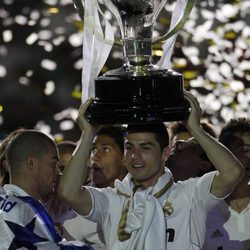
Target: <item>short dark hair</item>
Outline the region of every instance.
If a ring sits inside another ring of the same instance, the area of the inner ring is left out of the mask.
[[[219,135],[219,140],[221,143],[227,147],[230,147],[234,142],[234,138],[236,133],[239,133],[250,132],[250,121],[248,118],[242,117],[238,117],[240,118],[234,118],[228,121],[222,129]]]
[[[121,152],[123,153],[124,151],[124,127],[117,125],[104,125],[98,130],[96,134],[97,136],[106,135],[112,138],[119,147]]]
[[[184,122],[182,121],[176,121],[178,122],[174,122],[168,127],[170,135],[170,141],[172,141],[174,136],[182,132],[188,132],[188,129],[186,127]],[[212,124],[206,121],[201,121],[200,123],[202,128],[210,135],[215,138],[217,138],[217,135],[214,128]]]
[[[169,145],[169,137],[167,129],[164,123],[144,123],[140,124],[128,124],[126,130],[126,134],[131,133],[139,133],[146,132],[153,133],[155,137],[156,140],[160,145],[161,150]]]
[[[53,146],[56,147],[55,143],[50,137],[43,133],[36,130],[30,129],[24,129],[24,130],[20,132],[20,133],[13,137],[7,146],[5,154],[6,154],[7,159],[9,162],[11,169],[15,168],[19,165],[21,161],[25,160],[30,154],[32,154],[39,158],[43,156],[48,152],[49,148],[49,146]]]

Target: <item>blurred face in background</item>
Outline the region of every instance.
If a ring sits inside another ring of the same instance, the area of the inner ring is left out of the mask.
[[[177,141],[171,151],[171,153],[166,163],[167,167],[169,168],[173,175],[175,181],[182,181],[186,180],[190,178],[194,178],[200,176],[201,171],[205,171],[212,167],[211,166],[210,162],[204,160],[200,157],[202,152],[202,148],[198,145],[194,139],[190,139],[186,141]]]
[[[113,187],[115,179],[118,179],[122,180],[126,174],[126,170],[123,163],[123,153],[113,138],[107,135],[98,135],[94,138],[90,158],[90,165],[91,171],[92,181],[96,187],[105,187],[109,186]]]
[[[65,152],[63,153],[59,152],[59,157],[58,168],[61,174],[63,172],[68,163],[72,156],[72,153],[70,152]]]
[[[174,146],[177,141],[185,141],[193,137],[192,136],[188,131],[182,131],[184,132],[180,132],[175,135],[172,139],[171,144],[171,146]]]

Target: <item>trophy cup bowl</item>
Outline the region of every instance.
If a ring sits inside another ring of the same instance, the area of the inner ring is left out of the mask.
[[[106,0],[102,2],[111,13],[115,16],[121,31],[121,42],[123,49],[124,65],[120,68],[109,71],[95,79],[95,97],[92,103],[89,107],[86,113],[87,119],[93,124],[108,124],[149,123],[170,121],[187,120],[190,110],[189,104],[183,95],[183,76],[173,70],[160,68],[151,62],[152,52],[152,46],[154,42],[152,37],[155,23],[158,15],[166,3],[166,0]],[[157,41],[162,40],[171,35],[172,30],[166,35]]]

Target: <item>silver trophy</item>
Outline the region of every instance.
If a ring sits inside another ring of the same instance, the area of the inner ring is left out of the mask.
[[[183,98],[183,76],[175,71],[159,67],[151,62],[152,54],[152,46],[156,43],[163,43],[177,33],[183,26],[194,4],[194,0],[187,0],[180,17],[174,26],[164,35],[158,38],[153,39],[153,33],[158,15],[162,10],[166,4],[167,0],[103,0],[99,2],[113,14],[120,29],[121,39],[116,43],[122,47],[124,63],[122,67],[109,71],[95,79],[95,97],[93,102],[87,112],[87,116],[90,122],[94,124],[119,124],[134,123],[159,122],[183,120],[187,119],[190,109],[188,102]],[[80,0],[74,0],[74,4],[82,19],[84,11],[84,1]]]

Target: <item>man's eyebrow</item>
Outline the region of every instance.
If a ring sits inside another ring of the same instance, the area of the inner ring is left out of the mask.
[[[139,144],[142,146],[154,146],[154,144],[150,142],[143,142]]]
[[[102,146],[111,146],[110,143],[101,143]]]
[[[138,144],[141,146],[154,146],[154,144],[150,142],[142,142]],[[128,145],[129,144],[130,145],[134,145],[134,144],[128,141],[124,143]]]
[[[92,146],[95,146],[99,144],[102,146],[110,146],[111,144],[112,143],[108,142],[99,143],[94,142],[93,141]]]

